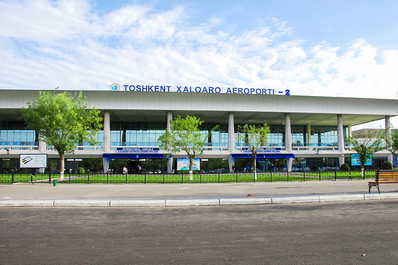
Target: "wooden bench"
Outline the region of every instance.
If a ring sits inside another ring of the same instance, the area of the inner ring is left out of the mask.
[[[369,194],[373,186],[377,187],[379,194],[380,192],[379,184],[385,184],[398,183],[398,171],[386,170],[377,170],[375,174],[375,180],[368,183],[369,189]]]

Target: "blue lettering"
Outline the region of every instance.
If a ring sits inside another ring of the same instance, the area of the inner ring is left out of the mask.
[[[196,93],[201,93],[201,87],[196,87],[195,90]]]
[[[267,90],[266,89],[262,89],[262,94],[267,95]]]
[[[177,86],[177,92],[182,92],[181,89],[182,86]]]
[[[184,92],[189,92],[189,90],[187,86],[185,86],[184,89],[183,93]]]
[[[255,90],[254,88],[250,88],[250,94],[253,94]]]
[[[123,85],[125,89],[126,92],[128,88],[128,85]]]
[[[231,90],[230,86],[229,88],[228,86],[226,93],[232,93]]]
[[[238,94],[243,94],[243,91],[242,90],[244,89],[240,88],[236,88],[238,89]]]
[[[203,87],[202,93],[208,93],[208,91],[206,87]]]
[[[261,89],[257,88],[256,90],[256,94],[261,94]]]
[[[221,92],[221,88],[220,87],[216,87],[215,89],[216,93],[220,93]]]
[[[247,88],[242,89],[244,90],[244,94],[249,94],[249,89]]]
[[[130,91],[135,91],[135,86],[134,85],[130,85],[129,88]]]
[[[274,90],[272,89],[268,89],[268,94],[270,95],[274,95]]]

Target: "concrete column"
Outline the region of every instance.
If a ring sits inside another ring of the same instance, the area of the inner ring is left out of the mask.
[[[172,156],[171,156],[167,158],[167,171],[170,175],[172,173],[173,165],[173,160]],[[171,129],[171,122],[173,118],[172,112],[167,112],[167,131],[170,131]]]
[[[38,142],[39,153],[45,154],[46,152],[47,154],[47,144],[45,142],[41,141]],[[39,173],[45,173],[45,168],[39,168]]]
[[[167,130],[170,131],[171,127],[171,122],[173,118],[173,116],[172,112],[167,112]]]
[[[103,158],[103,169],[104,173],[107,173],[109,170],[110,163],[110,159],[108,158]]]
[[[348,127],[348,137],[352,137],[352,127],[350,124]]]
[[[47,144],[45,142],[41,141],[38,142],[39,153],[46,153],[47,151]]]
[[[234,115],[233,113],[229,113],[228,126],[228,149],[230,152],[234,152],[235,150],[235,145],[234,128]]]
[[[338,144],[339,158],[339,164],[340,166],[345,163],[344,156],[345,145],[344,140],[344,132],[342,115],[338,113],[337,118],[337,126]]]
[[[109,111],[105,111],[104,114],[104,136],[103,147],[104,153],[109,153],[111,149],[110,134],[110,113]],[[103,169],[104,173],[108,172],[109,168],[110,159],[108,158],[103,158]]]
[[[104,116],[104,139],[103,144],[104,152],[106,153],[110,152],[111,148],[110,134],[110,113],[109,111],[105,111]]]
[[[292,145],[291,126],[291,122],[290,115],[291,114],[287,113],[285,115],[285,150],[290,153],[291,151],[292,153]],[[292,169],[293,158],[286,158],[288,172],[290,172]]]
[[[307,126],[307,145],[310,146],[311,144],[311,126],[309,123]]]
[[[390,116],[385,116],[385,126],[386,134],[386,138],[389,139],[391,138],[391,133],[392,133],[391,131]],[[393,157],[392,153],[388,155],[388,160],[392,165],[393,163]]]
[[[232,154],[235,150],[235,146],[234,127],[234,115],[233,113],[229,113],[228,122],[228,149],[230,153],[229,157],[228,158],[229,168],[229,172],[233,172],[233,167],[235,162],[233,156],[232,158]]]

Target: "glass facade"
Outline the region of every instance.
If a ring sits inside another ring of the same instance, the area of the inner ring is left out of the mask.
[[[311,126],[311,130],[310,145],[313,146],[338,146],[337,126]]]
[[[167,122],[153,123],[131,122],[132,123],[113,122],[111,125],[111,146],[158,146],[158,139],[165,131],[167,126]],[[219,125],[217,129],[210,134],[209,133],[217,124],[208,123],[200,125],[200,129],[203,137],[207,139],[204,146],[227,146],[228,142],[228,136],[227,125]],[[103,130],[102,132],[102,138],[103,136]]]
[[[203,123],[199,128],[204,138],[207,138],[207,142],[205,142],[205,146],[220,146],[227,147],[228,145],[228,125],[209,123]],[[209,133],[217,124],[218,126],[219,127],[210,134]]]
[[[0,145],[26,146],[31,146],[38,145],[37,136],[35,130],[29,130],[25,129],[25,123],[18,121],[0,121]]]
[[[111,122],[111,130],[110,134],[111,142],[111,146],[158,146],[158,139],[165,131],[167,124],[166,122]],[[312,126],[292,125],[291,129],[293,146],[338,146],[337,126]],[[25,129],[25,124],[21,121],[0,121],[0,145],[29,146],[38,146],[38,141],[36,131]],[[205,123],[200,126],[201,132],[206,139],[205,146],[211,146],[228,147],[228,124]],[[284,126],[278,125],[270,125],[270,132],[267,138],[267,146],[285,146],[285,130]],[[244,146],[244,139],[238,139],[237,127],[240,125],[236,124],[234,137],[236,146]],[[100,130],[97,134],[96,138],[99,146],[103,146],[104,131]],[[218,128],[210,134],[208,133],[218,124]],[[309,138],[308,136],[308,128],[312,130]],[[347,135],[347,127],[344,127],[344,134]],[[89,146],[88,142],[82,145]]]
[[[131,122],[126,123],[118,122],[111,122],[111,146],[158,146],[157,138],[162,135],[165,131],[166,127],[166,122],[162,123],[153,123]]]

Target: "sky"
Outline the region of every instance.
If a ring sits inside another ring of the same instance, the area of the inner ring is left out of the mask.
[[[281,90],[289,89],[293,95],[398,99],[398,0],[249,0],[245,1],[239,0],[157,0],[151,1],[115,0],[111,1],[89,0],[0,0],[0,89],[51,89],[108,90],[111,83],[128,84],[239,87],[254,87]]]

